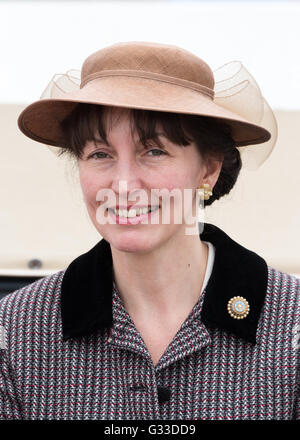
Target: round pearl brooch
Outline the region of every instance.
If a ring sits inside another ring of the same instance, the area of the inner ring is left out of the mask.
[[[229,300],[227,307],[228,312],[232,318],[237,319],[241,319],[245,318],[248,314],[250,310],[249,304],[247,300],[244,298],[240,296],[235,296]]]

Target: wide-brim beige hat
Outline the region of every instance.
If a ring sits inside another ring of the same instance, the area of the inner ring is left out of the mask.
[[[59,147],[68,146],[60,125],[78,103],[86,103],[196,115],[217,118],[227,123],[231,128],[231,135],[237,147],[245,147],[240,150],[249,169],[255,169],[263,163],[270,154],[277,140],[277,122],[272,110],[263,96],[257,83],[240,61],[229,62],[213,72],[206,62],[187,50],[173,45],[148,42],[133,41],[117,43],[99,50],[92,54],[84,61],[81,71],[73,69],[64,74],[55,74],[39,99],[26,107],[18,117],[18,127],[28,137],[43,144]]]

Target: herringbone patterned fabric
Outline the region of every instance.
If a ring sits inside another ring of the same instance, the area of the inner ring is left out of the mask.
[[[257,331],[257,343],[253,344],[223,330],[207,328],[199,319],[205,290],[155,367],[146,346],[125,308],[115,287],[113,293],[113,328],[63,342],[60,309],[60,290],[64,270],[46,277],[7,296],[0,301],[0,325],[5,325],[7,348],[0,350],[0,419],[95,419],[126,420],[251,419],[255,420],[272,419],[300,419],[299,368],[299,346],[297,330],[300,316],[300,280],[268,266],[268,288]],[[163,402],[159,397],[160,386],[170,390],[170,399]]]

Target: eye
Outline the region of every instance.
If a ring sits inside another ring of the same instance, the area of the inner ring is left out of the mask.
[[[100,154],[105,155],[106,155],[108,154],[103,152],[99,151],[101,152],[96,152],[90,155],[89,158],[93,158],[98,159],[94,156],[97,155],[102,155]],[[105,157],[102,157],[104,156],[100,157],[100,159]]]
[[[157,149],[152,149],[147,152],[147,154],[151,152],[156,152],[163,153],[158,155],[156,154],[154,154],[154,157],[158,157],[162,155],[166,155],[167,153],[165,151],[155,148]]]
[[[107,158],[104,156],[107,156],[107,153],[100,151],[101,152],[96,152],[90,155],[89,158],[98,159],[102,159]],[[159,157],[163,155],[167,155],[167,153],[161,149],[155,148],[155,149],[148,150],[146,154],[154,152],[158,153],[160,154],[153,154],[153,157]],[[101,155],[103,156],[98,156]]]

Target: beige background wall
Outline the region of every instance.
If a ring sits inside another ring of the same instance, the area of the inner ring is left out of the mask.
[[[64,268],[76,257],[89,249],[101,239],[90,220],[85,208],[77,176],[65,159],[59,159],[45,146],[27,138],[17,129],[17,118],[25,105],[1,104],[0,109],[1,130],[0,151],[1,158],[0,165],[0,274],[47,274]],[[300,194],[300,136],[299,132],[300,112],[275,110],[278,126],[278,140],[274,151],[265,164],[256,172],[242,171],[235,187],[230,194],[206,209],[205,221],[217,225],[239,243],[259,254],[272,266],[282,271],[300,275]],[[28,269],[28,261],[38,258],[44,263],[40,270]]]

